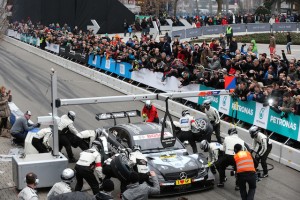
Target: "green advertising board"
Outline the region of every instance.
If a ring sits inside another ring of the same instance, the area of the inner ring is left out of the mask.
[[[287,116],[287,118],[283,117],[281,113],[276,113],[274,110],[270,109],[269,108],[269,113],[267,126],[267,130],[273,131],[274,132],[279,133],[282,135],[295,140],[298,140],[299,128],[300,116],[294,115],[293,113],[289,113]]]
[[[204,104],[203,103],[206,99],[210,99],[211,101],[211,106],[212,106],[217,109],[219,108],[219,102],[220,96],[207,96],[203,97],[199,97],[198,100],[198,104],[200,105]],[[199,87],[199,91],[211,90],[215,90],[215,88],[207,87],[203,85],[200,85]]]
[[[237,119],[260,127],[298,141],[300,141],[299,128],[300,116],[290,113],[284,117],[281,113],[277,113],[270,107],[254,101],[245,101],[235,100],[229,95],[224,95],[220,96],[206,96],[198,98],[198,104],[203,104],[203,100],[210,99],[211,101],[211,106],[215,107],[220,112]],[[211,90],[215,90],[215,88],[207,87],[203,85],[199,85],[199,91]]]
[[[233,101],[230,107],[230,113],[233,113],[229,115],[233,117],[234,117],[248,123],[253,124],[255,115],[256,107],[256,102],[252,101],[246,101],[236,100],[238,101]]]

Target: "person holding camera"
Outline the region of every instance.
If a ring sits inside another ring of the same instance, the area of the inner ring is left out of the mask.
[[[221,64],[218,56],[217,55],[213,55],[213,56],[211,59],[208,55],[206,58],[208,61],[209,62],[208,67],[212,70],[216,70],[221,69]]]
[[[291,112],[292,112],[292,108],[294,107],[294,103],[293,98],[292,100],[289,92],[285,92],[283,95],[282,104],[283,105],[279,107],[279,110],[287,114]]]
[[[245,82],[240,82],[235,89],[233,93],[233,97],[240,99],[242,101],[247,101],[247,95],[249,91],[247,87],[247,83]]]
[[[1,120],[0,127],[0,135],[3,136],[5,134],[5,130],[7,130],[8,117],[10,117],[11,112],[9,107],[8,102],[11,102],[12,100],[11,90],[10,89],[7,93],[6,91],[6,87],[5,86],[1,86],[0,91],[0,116]],[[2,134],[3,131],[3,135]],[[9,133],[8,134],[9,136]]]

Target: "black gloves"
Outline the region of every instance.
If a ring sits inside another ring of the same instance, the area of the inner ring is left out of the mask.
[[[39,123],[37,123],[33,125],[35,128],[38,128],[42,125]]]

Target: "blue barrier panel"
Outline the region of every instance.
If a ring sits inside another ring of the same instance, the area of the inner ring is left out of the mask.
[[[202,34],[202,27],[200,28],[196,28],[186,29],[186,38],[197,37],[201,36]]]
[[[248,23],[247,26],[247,31],[250,32],[257,32],[266,31],[270,31],[271,29],[271,27],[269,23],[261,23],[263,24],[257,23]]]
[[[114,73],[115,73],[116,69],[116,61],[111,58],[109,59],[105,59],[107,58],[103,57],[101,63],[101,69],[106,70],[104,71],[108,71]]]
[[[88,64],[91,66],[93,66],[97,68],[100,68],[100,56],[98,55],[91,54],[89,55]]]
[[[172,38],[179,37],[181,38],[179,39],[183,39],[186,38],[185,33],[187,31],[183,30],[178,30],[176,31],[172,31]]]
[[[231,24],[232,30],[233,28],[233,33],[244,32],[246,32],[246,24]]]
[[[131,77],[131,72],[128,70],[132,69],[132,65],[130,63],[122,62],[119,63],[117,62],[115,73],[120,76],[130,79]]]
[[[297,31],[297,23],[276,23],[272,25],[272,30],[275,31]]]
[[[206,35],[219,34],[223,33],[225,31],[225,27],[221,25],[216,25],[212,26],[207,26],[203,27],[203,35]]]

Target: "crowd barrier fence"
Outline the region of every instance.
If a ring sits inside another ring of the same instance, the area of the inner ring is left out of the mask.
[[[230,24],[233,30],[233,33],[252,32],[265,32],[276,31],[274,32],[283,31],[295,31],[299,32],[300,24],[295,22],[285,22],[283,23],[276,23],[271,26],[269,23],[259,23],[237,24]],[[184,29],[180,30],[172,29],[172,38],[178,37],[178,38],[182,39],[195,37],[204,36],[214,35],[227,32],[226,31],[227,25],[215,25],[211,26],[203,26],[199,28],[194,28]]]
[[[125,94],[147,94],[152,93],[144,89],[125,82],[119,79],[112,77],[108,75],[86,67],[77,63],[71,61],[63,58],[30,45],[16,40],[9,37],[5,37],[4,40],[39,56],[70,70],[103,84]],[[300,161],[299,159],[300,151],[296,149],[291,148],[285,144],[279,143],[275,141],[271,140],[273,143],[273,148],[269,157],[277,161],[293,168],[300,171]],[[169,109],[171,114],[177,117],[181,117],[181,112],[186,109],[191,110],[191,114],[197,118],[206,116],[201,112],[190,108],[177,102],[171,100],[169,103]],[[238,127],[237,127],[240,137],[248,143],[251,144],[251,139],[249,136],[248,130]],[[233,125],[225,121],[221,121],[221,127],[222,135],[225,136],[229,128],[233,127]],[[154,101],[154,103],[158,109],[165,110],[164,102],[160,101]]]

